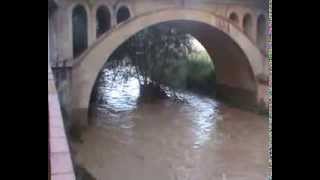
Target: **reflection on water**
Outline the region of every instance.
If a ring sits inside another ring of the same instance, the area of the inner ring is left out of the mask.
[[[136,101],[139,95],[139,83],[137,79],[132,77],[127,80],[128,81],[124,81],[120,80],[121,76],[116,76],[116,79],[113,79],[112,73],[106,69],[103,71],[104,75],[105,76],[101,76],[102,80],[100,80],[101,84],[97,87],[98,89],[98,97],[102,98],[104,102],[98,104],[98,107],[103,107],[106,109],[108,109],[116,111],[128,111],[133,110],[136,106]]]
[[[94,124],[85,131],[83,144],[76,144],[77,155],[76,159],[92,173],[98,180],[219,180],[264,180],[267,176],[267,122],[259,115],[228,107],[214,99],[188,92],[180,92],[178,96],[184,99],[186,103],[178,103],[170,99],[166,99],[151,103],[136,103],[139,95],[139,82],[133,78],[129,78],[127,82],[111,79],[106,69],[101,77],[101,83],[98,87],[98,94],[97,103],[93,104],[94,114]]]

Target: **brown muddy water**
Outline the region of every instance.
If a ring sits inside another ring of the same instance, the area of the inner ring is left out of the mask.
[[[188,92],[179,93],[180,98],[184,99],[186,103],[179,103],[169,99],[160,100],[152,103],[137,104],[137,99],[139,95],[139,88],[138,81],[133,78],[124,83],[102,84],[97,88],[101,96],[93,106],[94,112],[94,122],[82,134],[83,143],[74,143],[75,153],[75,160],[84,167],[98,180],[266,180],[268,175],[268,122],[266,117],[250,112],[230,107],[214,99]],[[108,81],[107,74],[103,79]]]

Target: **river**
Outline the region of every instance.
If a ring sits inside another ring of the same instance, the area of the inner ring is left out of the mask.
[[[137,79],[131,78],[127,82],[103,83],[98,86],[99,98],[92,108],[94,109],[93,122],[82,134],[83,143],[75,143],[75,160],[84,167],[98,180],[266,180],[268,173],[268,122],[266,117],[250,112],[229,106],[215,99],[189,92],[180,92],[179,96],[186,102],[177,102],[169,98],[150,103],[136,103],[139,95],[139,85]],[[102,76],[103,82],[111,82],[106,69]]]

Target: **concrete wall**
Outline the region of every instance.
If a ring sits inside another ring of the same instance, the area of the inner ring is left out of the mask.
[[[71,118],[70,116],[72,111],[72,107],[71,105],[72,101],[71,96],[72,98],[72,91],[71,93],[72,87],[72,72],[71,68],[61,67],[60,67],[51,68],[55,78],[55,83],[56,89],[61,107],[61,111],[67,132],[70,129],[71,125]]]

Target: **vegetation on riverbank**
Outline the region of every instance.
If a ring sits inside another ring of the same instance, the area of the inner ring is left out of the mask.
[[[212,93],[214,92],[215,84],[215,75],[214,66],[212,61],[210,57],[205,51],[203,51],[199,52],[193,53],[188,56],[187,75],[187,85],[186,89],[192,90],[199,91],[203,93]]]
[[[117,49],[110,57],[104,68],[111,70],[115,80],[119,75],[124,81],[133,76],[139,80],[141,96],[146,96],[163,97],[164,93],[163,86],[169,88],[175,98],[175,92],[179,90],[185,90],[187,89],[197,91],[204,93],[212,92],[214,88],[215,77],[213,64],[209,56],[206,51],[200,51],[195,49],[193,42],[194,38],[190,35],[171,27],[163,25],[160,25],[151,27],[140,32],[130,38]]]

